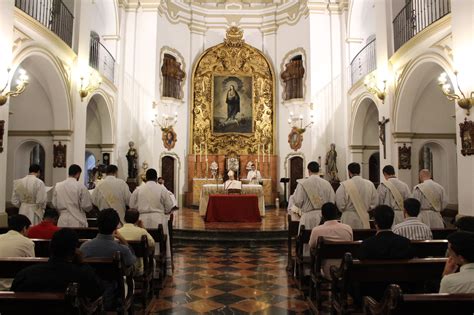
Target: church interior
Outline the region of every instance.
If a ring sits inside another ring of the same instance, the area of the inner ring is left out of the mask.
[[[114,175],[128,185],[130,192],[143,191],[151,180],[162,184],[173,200],[172,209],[159,208],[164,218],[159,225],[145,226],[156,242],[152,247],[138,241],[128,244],[141,259],[143,275],[129,275],[113,258],[109,262],[124,275],[119,282],[120,314],[445,314],[458,306],[458,314],[472,314],[474,310],[474,281],[466,291],[443,295],[440,284],[452,257],[448,257],[455,241],[450,234],[462,230],[457,221],[474,217],[474,126],[470,107],[474,104],[474,79],[468,75],[474,69],[474,0],[0,0],[0,234],[11,229],[11,218],[23,212],[11,197],[17,193],[16,181],[31,173],[30,165],[40,165],[37,177],[45,184],[45,208],[55,208],[61,221],[62,211],[55,201],[58,184],[71,177],[71,165],[81,167],[77,181],[93,199],[112,164],[118,166]],[[426,201],[442,217],[442,226],[429,226],[432,233],[430,244],[412,240],[415,256],[397,263],[363,260],[356,253],[364,240],[384,230],[376,214],[383,202],[366,203],[363,216],[358,210],[365,200],[355,198],[345,183],[357,175],[379,192],[379,186],[393,194],[390,211],[408,216],[405,201],[424,182],[423,173],[444,192],[440,202],[433,202],[433,192],[420,189]],[[307,248],[313,229],[324,222],[303,223],[305,205],[318,211],[320,219],[322,204],[329,201],[338,206],[343,222],[351,226],[351,245],[318,241],[318,246]],[[0,290],[0,314],[24,314],[16,308],[48,307],[47,297],[38,293],[20,294]],[[76,230],[80,242],[100,236],[100,207],[87,212],[87,225],[61,225]],[[0,278],[13,278],[29,261],[3,255],[0,235]],[[338,201],[342,186],[364,224],[363,228],[344,221],[344,210]],[[317,173],[318,180],[330,183],[332,197],[322,203],[304,185]],[[74,306],[75,314],[100,314],[104,309],[102,298],[97,304]],[[34,239],[36,256],[47,262],[49,241]],[[62,311],[58,313],[69,314],[70,287],[57,298]],[[387,178],[395,177],[408,186],[409,195],[403,197]],[[461,273],[473,270],[474,259],[463,257],[458,264]],[[338,265],[325,271],[322,261],[338,258]],[[382,289],[379,282],[367,289],[367,283],[385,281]],[[141,216],[151,212],[142,211],[139,200],[137,209]],[[350,163],[357,163],[359,170],[350,169]],[[413,285],[406,289],[402,282],[411,281]],[[298,191],[306,197],[299,203]]]

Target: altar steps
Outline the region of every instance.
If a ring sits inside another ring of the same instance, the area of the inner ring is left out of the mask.
[[[173,229],[173,244],[200,243],[198,242],[207,243],[221,242],[244,243],[251,243],[255,242],[262,243],[279,243],[287,241],[288,234],[287,230],[271,230],[267,231],[251,230],[234,230],[230,229],[222,230],[202,230],[180,229]]]

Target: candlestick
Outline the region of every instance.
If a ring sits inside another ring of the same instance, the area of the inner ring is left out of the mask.
[[[202,143],[200,143],[199,147],[199,151],[200,159],[199,160],[201,164],[202,161]]]

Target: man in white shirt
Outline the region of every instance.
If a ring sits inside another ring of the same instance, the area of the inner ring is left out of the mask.
[[[248,173],[247,176],[247,180],[248,180],[250,184],[258,184],[261,182],[262,178],[260,171],[256,170],[256,168],[255,164],[252,163],[251,165],[251,169]]]
[[[354,162],[349,164],[348,167],[349,179],[341,183],[336,192],[336,205],[342,213],[341,222],[349,225],[354,229],[368,229],[370,228],[368,211],[376,207],[378,203],[378,199],[377,192],[374,185],[371,181],[364,179],[360,176],[360,164]]]
[[[444,228],[444,222],[440,213],[448,204],[446,193],[442,186],[431,179],[431,174],[429,170],[423,168],[419,174],[420,184],[416,185],[413,190],[413,197],[421,202],[421,211],[419,217],[420,220],[431,228]]]
[[[321,218],[321,209],[322,205],[328,202],[334,202],[335,194],[331,185],[327,180],[323,179],[319,176],[319,163],[313,161],[308,164],[307,170],[308,168],[309,178],[299,180],[293,195],[294,206],[300,209],[301,213],[300,226],[304,225],[306,229],[311,229],[319,225]]]
[[[457,293],[474,293],[474,233],[460,231],[452,234],[447,237],[448,241],[448,256],[440,286],[440,293],[448,293],[452,294]],[[458,266],[460,270],[457,273]]]
[[[29,168],[29,174],[23,178],[15,180],[13,184],[12,203],[15,207],[19,207],[19,213],[27,216],[34,226],[43,220],[42,219],[46,205],[47,198],[45,186],[42,180],[38,178],[41,174],[41,170],[40,166],[36,164],[32,164]]]
[[[52,202],[54,207],[56,208],[60,215],[57,226],[62,227],[87,227],[87,219],[85,213],[92,209],[92,204],[90,194],[86,187],[82,183],[78,182],[82,171],[80,166],[73,164],[68,169],[69,177],[65,180],[56,184],[54,190]]]
[[[34,243],[31,239],[27,238],[27,235],[31,222],[25,215],[20,214],[18,215],[14,215],[9,218],[8,223],[9,230],[7,233],[0,235],[0,257],[35,257]],[[4,278],[0,280],[0,291],[9,290],[13,279],[8,279]]]
[[[169,194],[167,189],[163,186],[157,183],[158,176],[156,170],[151,168],[146,171],[146,183],[143,185],[135,189],[131,196],[130,203],[130,207],[138,210],[140,214],[140,220],[142,221],[145,228],[158,228],[159,223],[163,225],[164,234],[169,236],[168,229],[168,213],[170,213],[173,207],[173,202]],[[166,256],[167,258],[168,274],[172,274],[171,262],[170,240],[168,236],[167,241],[167,251]]]
[[[140,241],[143,235],[147,236],[148,246],[151,248],[155,248],[155,242],[153,238],[143,226],[143,223],[139,219],[139,212],[135,209],[129,209],[125,212],[125,216],[124,218],[125,222],[122,228],[118,229],[118,231],[123,238],[128,241]],[[135,269],[138,274],[143,274],[143,259],[141,258],[136,261],[135,265]]]
[[[159,184],[166,188],[170,195],[171,200],[172,198],[173,204],[173,209],[177,209],[177,202],[176,198],[172,192],[168,190],[166,186],[165,185],[165,179],[163,177],[159,177],[158,180],[158,184]]]
[[[420,202],[413,198],[409,198],[404,201],[404,210],[405,220],[402,222],[392,227],[392,231],[396,234],[403,236],[411,240],[429,240],[433,239],[432,233],[430,228],[425,224],[421,222],[418,218],[420,211]]]
[[[124,180],[117,178],[118,168],[116,165],[108,165],[106,169],[106,177],[98,183],[92,194],[92,203],[100,210],[111,208],[115,209],[119,215],[121,222],[124,222],[125,211],[130,199],[131,194],[128,186]]]
[[[407,184],[400,180],[395,176],[395,168],[391,165],[386,165],[382,170],[385,181],[381,182],[377,189],[379,200],[379,204],[389,205],[394,211],[395,216],[393,225],[395,225],[403,221],[404,217],[403,210],[403,201],[411,197],[411,193],[409,188]]]

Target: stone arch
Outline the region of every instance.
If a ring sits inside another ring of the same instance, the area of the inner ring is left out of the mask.
[[[351,145],[364,145],[364,129],[365,123],[367,119],[367,115],[372,113],[368,111],[371,110],[372,111],[376,110],[377,116],[377,122],[378,120],[378,110],[376,101],[371,94],[365,93],[359,97],[355,100],[355,104],[354,108],[352,112],[350,128],[350,133],[349,137]]]
[[[91,105],[96,106],[94,110],[100,120],[101,142],[103,144],[111,144],[115,143],[115,134],[113,112],[113,106],[110,101],[108,96],[101,90],[96,90],[89,99],[87,106]]]

